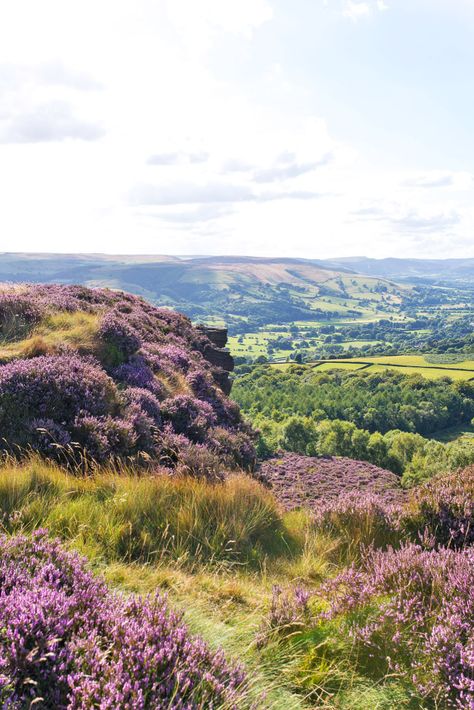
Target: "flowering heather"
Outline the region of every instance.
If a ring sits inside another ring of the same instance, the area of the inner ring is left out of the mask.
[[[400,521],[400,527],[413,536],[417,534],[424,534],[430,536],[435,544],[458,548],[474,544],[474,465],[452,473],[438,476],[418,487],[411,490],[409,499]]]
[[[258,471],[259,478],[272,488],[273,492],[285,509],[293,509],[299,507],[308,507],[317,510],[323,505],[338,499],[340,495],[352,491],[358,494],[366,493],[378,496],[385,503],[395,503],[403,500],[404,494],[397,475],[391,472],[366,462],[343,458],[317,458],[288,453],[281,456],[263,462]]]
[[[111,371],[111,374],[116,381],[134,388],[138,387],[148,390],[158,396],[162,396],[164,392],[164,388],[156,378],[152,369],[141,355],[132,356],[129,361],[122,364]]]
[[[182,315],[155,307],[138,297],[105,289],[89,289],[81,286],[25,285],[0,292],[0,338],[18,345],[18,349],[5,349],[6,364],[0,366],[0,429],[6,449],[13,451],[29,446],[50,457],[64,457],[59,447],[79,445],[88,456],[100,462],[117,457],[137,457],[142,451],[158,461],[178,462],[179,454],[172,459],[161,449],[163,428],[170,424],[175,435],[184,436],[183,448],[195,442],[209,448],[209,458],[220,458],[224,467],[252,467],[254,460],[253,433],[242,420],[237,406],[224,395],[220,387],[222,372],[207,360],[205,354],[211,347],[210,341]],[[93,314],[87,321],[87,337],[61,341],[61,328],[66,328],[64,322],[77,326],[83,313]],[[218,446],[209,431],[215,427],[226,430],[225,445]],[[53,335],[51,348],[48,344],[48,333]],[[67,313],[68,319],[52,318]],[[199,469],[205,457],[200,455]],[[41,329],[41,338],[34,330]]]
[[[411,544],[396,550],[370,552],[361,567],[352,567],[324,586],[323,595],[329,602],[329,609],[322,618],[339,618],[354,641],[357,662],[364,672],[380,677],[389,672],[405,678],[414,685],[420,695],[434,702],[437,707],[473,709],[474,704],[474,551],[471,547],[458,552],[446,549],[427,551],[418,546]]]
[[[272,589],[272,598],[269,612],[257,636],[256,642],[259,647],[264,646],[272,634],[276,633],[282,636],[289,636],[296,631],[303,629],[310,620],[310,611],[308,606],[308,602],[312,595],[308,590],[301,587],[283,590],[279,585],[274,585]]]
[[[169,345],[162,347],[159,351],[159,355],[162,359],[167,360],[173,365],[185,373],[189,369],[190,363],[190,358],[188,353],[183,348],[176,345]]]
[[[140,338],[134,329],[127,324],[122,314],[112,311],[108,311],[102,318],[99,329],[99,338],[106,344],[116,349],[122,358],[128,358],[140,348],[141,342]]]
[[[188,395],[178,395],[162,401],[161,410],[162,416],[164,420],[170,422],[175,432],[179,434],[185,434],[192,440],[198,442],[203,441],[206,437],[208,431],[216,422],[216,418],[211,405],[206,402],[192,397]]]
[[[207,443],[208,447],[217,455],[220,460],[224,461],[229,468],[239,467],[245,469],[253,470],[256,463],[256,453],[252,442],[245,432],[239,431],[235,432],[223,427],[216,427],[209,431]]]
[[[122,395],[125,406],[136,405],[158,425],[161,423],[161,412],[160,401],[155,395],[144,388],[136,387],[128,387],[123,391]]]
[[[215,382],[209,373],[201,370],[193,370],[186,378],[188,384],[197,398],[210,404],[213,408],[223,426],[234,427],[240,422],[240,411],[237,404],[223,395],[222,391],[215,386]],[[214,372],[214,380],[216,374]]]
[[[367,546],[386,547],[391,544],[396,545],[399,540],[399,518],[402,507],[399,503],[388,501],[382,496],[369,492],[362,492],[348,489],[335,500],[321,501],[315,509],[314,520],[317,526],[329,533],[336,535],[345,548],[354,556],[357,550],[365,549]]]
[[[40,320],[41,316],[41,310],[33,300],[18,294],[12,293],[0,293],[0,338],[4,341],[11,341],[18,337],[24,337],[32,326]]]
[[[48,540],[44,532],[39,531],[30,538],[20,536],[11,538],[0,536],[0,704],[6,708],[44,707],[73,710],[96,707],[105,709],[122,708],[132,710],[163,708],[188,709],[217,707],[224,703],[230,707],[238,707],[239,689],[244,683],[243,673],[238,667],[228,664],[221,652],[212,652],[203,641],[190,635],[180,616],[169,609],[166,599],[159,595],[143,598],[136,596],[125,597],[111,592],[102,581],[91,574],[78,556],[65,551],[58,542]]]
[[[81,411],[85,411],[95,416],[102,416],[111,413],[118,402],[118,393],[115,385],[97,363],[90,359],[71,354],[60,356],[42,356],[26,360],[16,360],[0,367],[0,429],[4,437],[12,444],[26,444],[28,433],[25,424],[31,427],[31,423],[38,418],[50,419],[64,427],[68,428]]]

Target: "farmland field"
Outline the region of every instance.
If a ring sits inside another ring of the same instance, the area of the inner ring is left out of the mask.
[[[448,376],[455,380],[469,380],[474,379],[474,360],[470,359],[455,363],[451,362],[435,364],[422,355],[403,355],[399,356],[383,356],[375,357],[344,359],[322,360],[312,363],[312,367],[322,371],[327,371],[335,369],[352,370],[356,371],[363,369],[371,373],[379,373],[391,369],[407,374],[420,374],[430,379],[435,379]],[[284,363],[274,366],[282,369],[288,367],[289,363]]]

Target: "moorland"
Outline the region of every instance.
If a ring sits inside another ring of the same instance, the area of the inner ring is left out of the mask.
[[[305,263],[293,276],[281,262],[258,288],[264,292],[290,306],[290,315],[276,316],[258,328],[281,321],[292,339],[292,362],[272,364],[249,350],[239,357],[230,398],[228,372],[216,365],[215,344],[186,317],[169,309],[122,291],[73,285],[26,285],[25,270],[0,292],[0,549],[0,647],[1,653],[0,700],[4,707],[87,708],[340,708],[473,708],[474,699],[474,445],[469,435],[474,415],[474,386],[469,377],[451,377],[460,362],[472,360],[471,298],[468,285],[389,283],[385,277],[345,274]],[[304,363],[305,355],[295,344],[302,326],[315,328],[314,340],[373,327],[380,344],[359,345],[367,362],[369,348],[380,347],[384,360],[376,370],[326,362],[316,342],[319,361]],[[227,280],[218,309],[242,298],[235,283]],[[447,363],[439,377],[425,377],[422,362]],[[390,366],[395,355],[420,359],[406,368]],[[315,267],[328,278],[330,294],[313,280]],[[293,297],[314,321],[295,320]],[[242,317],[250,328],[264,311]],[[231,328],[237,328],[241,317],[230,309]]]

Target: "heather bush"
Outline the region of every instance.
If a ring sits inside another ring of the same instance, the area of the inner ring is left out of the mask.
[[[57,449],[68,447],[71,443],[71,438],[70,433],[61,426],[50,419],[33,419],[30,425],[31,444],[35,451],[43,454],[55,456]]]
[[[164,394],[164,389],[160,382],[156,379],[152,369],[146,362],[142,356],[138,355],[131,358],[129,362],[124,363],[112,370],[111,374],[115,380],[130,387],[136,387],[148,390],[161,399]]]
[[[31,330],[32,326],[40,320],[41,314],[41,310],[35,302],[28,296],[17,292],[12,293],[2,292],[0,295],[0,339],[5,342],[10,342],[27,336]]]
[[[184,348],[176,345],[167,345],[160,348],[157,353],[159,357],[170,362],[174,366],[183,372],[187,372],[190,366],[190,357]]]
[[[127,387],[122,394],[122,399],[126,407],[132,405],[137,405],[144,413],[150,417],[158,427],[161,423],[161,407],[158,397],[146,389],[138,387]]]
[[[327,533],[337,538],[341,550],[349,555],[353,559],[359,557],[361,551],[370,546],[382,548],[397,544],[399,537],[397,521],[401,505],[390,504],[379,495],[371,493],[359,493],[349,488],[347,492],[343,493],[335,500],[321,503],[315,507],[314,522],[317,527]]]
[[[193,442],[200,442],[205,441],[209,428],[216,424],[216,417],[210,404],[187,395],[179,395],[164,400],[161,405],[161,412],[164,421],[170,422],[176,434],[186,434]]]
[[[132,421],[108,417],[96,417],[81,413],[74,421],[73,431],[74,439],[95,462],[102,462],[111,456],[122,457],[136,453],[138,434]]]
[[[253,471],[256,464],[256,455],[254,443],[250,435],[243,431],[234,432],[222,427],[215,427],[209,431],[208,438],[208,445],[211,450],[215,452],[224,463],[231,468],[239,467],[246,470]]]
[[[295,587],[284,590],[278,585],[273,585],[271,603],[269,611],[263,623],[257,636],[257,644],[260,646],[266,645],[273,636],[290,637],[297,632],[301,632],[309,624],[311,617],[308,602],[312,595],[310,591],[301,587]]]
[[[178,459],[175,466],[174,473],[179,476],[189,476],[212,482],[223,481],[226,475],[222,462],[217,455],[212,452],[208,447],[202,444],[190,444],[180,449]]]
[[[474,552],[472,548],[457,552],[445,549],[425,551],[417,545],[408,545],[397,551],[370,552],[361,567],[351,567],[325,586],[322,593],[328,601],[329,607],[322,619],[337,619],[342,626],[341,633],[347,633],[353,642],[351,659],[363,673],[375,679],[391,674],[412,684],[421,697],[436,707],[470,708],[474,707],[474,598],[472,591],[474,580]]]
[[[457,549],[474,543],[474,465],[449,474],[440,475],[425,483],[411,490],[408,502],[403,511],[399,523],[401,531],[416,540],[422,536],[432,540],[434,544],[447,546]]]
[[[276,497],[287,510],[305,506],[316,512],[324,504],[335,501],[343,494],[352,491],[357,495],[374,494],[383,502],[388,504],[404,501],[405,494],[400,485],[399,477],[393,473],[366,462],[343,458],[318,458],[286,453],[280,456],[264,461],[258,469],[257,474],[261,481],[271,486]]]
[[[238,425],[240,421],[240,411],[237,405],[222,394],[220,390],[216,388],[215,382],[209,374],[200,370],[194,370],[187,375],[187,382],[195,396],[202,401],[206,402],[212,406],[221,424],[228,427],[234,427]]]
[[[129,326],[125,320],[116,313],[112,311],[108,311],[102,318],[99,328],[99,335],[101,342],[101,354],[105,365],[110,367],[111,365],[118,364],[126,360],[140,348],[141,342],[139,337],[135,330]]]
[[[37,418],[50,418],[68,428],[81,411],[85,411],[94,416],[104,416],[114,411],[118,402],[118,394],[113,382],[94,361],[74,355],[43,356],[27,360],[17,360],[0,367],[0,429],[9,444],[27,444],[30,423]]]
[[[0,564],[0,644],[1,660],[0,699],[3,707],[20,708],[35,706],[73,710],[88,707],[149,709],[162,707],[189,708],[216,707],[224,703],[236,708],[244,677],[241,669],[227,663],[221,652],[212,652],[200,639],[191,637],[180,616],[169,609],[166,599],[159,595],[144,598],[114,594],[87,570],[84,561],[63,549],[57,542],[48,540],[43,532],[37,532],[31,537],[0,538],[1,559]]]

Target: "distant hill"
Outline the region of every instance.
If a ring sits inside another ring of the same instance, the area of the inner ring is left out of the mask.
[[[191,257],[31,254],[4,253],[0,255],[0,281],[72,284],[76,283],[121,289],[143,296],[155,303],[176,308],[197,321],[219,316],[235,326],[242,322],[263,323],[285,323],[296,320],[307,320],[330,313],[353,318],[369,312],[381,316],[396,310],[403,296],[410,290],[406,285],[400,286],[385,278],[357,274],[349,265],[338,265],[302,259],[239,257]]]
[[[408,280],[414,282],[433,282],[443,284],[455,283],[460,284],[471,283],[474,278],[474,258],[438,259],[410,259],[396,258],[374,259],[366,257],[345,257],[321,262],[326,267],[337,269],[346,268],[364,274],[397,280]]]

